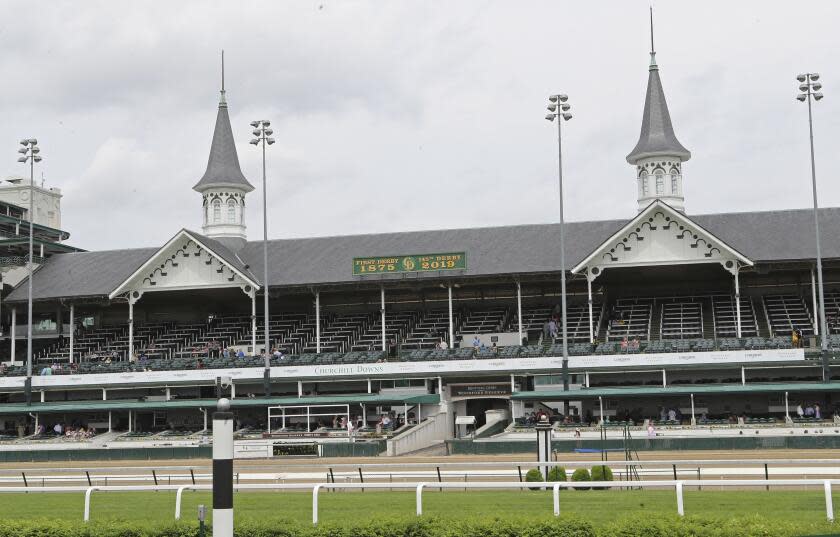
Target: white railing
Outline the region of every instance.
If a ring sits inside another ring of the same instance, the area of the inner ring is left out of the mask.
[[[293,467],[287,467],[279,474],[274,466],[250,466],[247,472],[235,472],[235,480],[270,483],[288,483],[295,480],[313,482],[326,474],[335,479],[381,480],[390,481],[394,480],[461,479],[504,479],[513,478],[536,466],[537,461],[443,462],[413,462],[352,464],[306,464],[301,466],[300,475],[296,475]],[[768,480],[771,473],[778,477],[786,469],[788,474],[823,479],[835,477],[833,470],[840,468],[840,459],[723,459],[719,460],[699,459],[695,460],[670,460],[554,461],[539,465],[562,466],[570,469],[603,465],[609,467],[617,477],[623,475],[627,468],[635,467],[634,474],[654,478],[668,474],[677,479],[682,476],[706,474],[712,476],[732,475],[742,477],[759,472]],[[74,483],[108,488],[110,481],[126,485],[130,483],[179,486],[188,484],[195,485],[208,482],[212,479],[210,466],[163,466],[159,467],[131,467],[122,469],[127,473],[83,468],[38,468],[25,470],[0,470],[0,484],[17,485],[19,490],[33,491],[63,483],[69,485],[63,489],[68,491]],[[748,470],[741,474],[736,472],[741,469]]]
[[[233,490],[312,490],[312,523],[317,526],[319,518],[319,492],[323,489],[411,489],[415,490],[415,512],[418,517],[423,515],[423,491],[428,488],[447,489],[451,488],[464,489],[552,489],[554,517],[560,515],[560,489],[595,488],[673,488],[676,495],[678,516],[685,516],[683,493],[684,487],[698,487],[699,491],[703,485],[718,487],[746,487],[767,485],[780,486],[822,486],[825,497],[825,509],[827,521],[834,522],[832,494],[832,485],[840,484],[840,480],[798,479],[775,480],[704,480],[645,481],[623,484],[611,481],[571,482],[497,482],[445,483],[437,482],[373,483],[263,484],[251,484],[235,485]],[[176,491],[175,520],[180,519],[182,498],[184,490],[211,490],[211,485],[160,485],[156,486],[61,487],[46,487],[28,490],[27,492],[48,493],[85,492],[83,520],[87,523],[90,519],[92,492]],[[21,493],[20,487],[0,487],[0,493]]]

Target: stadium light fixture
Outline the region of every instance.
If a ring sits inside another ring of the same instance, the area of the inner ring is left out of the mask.
[[[805,73],[797,76],[797,80],[802,83],[799,87],[800,92],[796,97],[799,102],[807,102],[808,106],[809,140],[810,144],[810,156],[815,229],[816,257],[816,266],[818,281],[819,313],[819,322],[821,357],[824,382],[830,382],[831,378],[828,353],[828,340],[829,336],[827,323],[825,315],[825,305],[819,220],[819,209],[815,167],[812,100],[817,101],[823,99],[823,94],[816,91],[822,88],[822,84],[815,81],[819,80],[819,73]]]
[[[564,94],[555,94],[548,97],[549,102],[548,109],[551,113],[544,117],[551,122],[557,120],[558,160],[559,212],[559,235],[560,257],[559,261],[561,285],[561,313],[562,335],[562,347],[563,355],[562,368],[563,388],[565,392],[569,389],[568,352],[568,340],[567,313],[565,245],[563,186],[562,151],[562,123],[571,119],[573,115],[567,111],[572,108],[567,102],[569,97]]]
[[[33,238],[34,200],[34,164],[41,161],[40,150],[37,146],[37,138],[21,139],[18,153],[22,155],[17,160],[22,163],[30,163],[29,208],[27,218],[29,222],[29,233],[28,244],[29,250],[27,268],[27,286],[28,290],[27,301],[27,371],[24,389],[26,405],[32,405],[32,362],[33,358],[32,337],[33,311],[32,285],[34,258]]]
[[[267,120],[256,120],[249,123],[254,128],[253,135],[257,137],[249,141],[254,146],[262,145],[263,204],[263,228],[264,233],[263,248],[264,276],[263,287],[264,295],[264,392],[266,397],[271,396],[270,377],[270,360],[271,356],[269,320],[269,278],[267,222],[267,197],[266,174],[266,146],[274,144],[274,139],[268,137],[274,132],[269,127],[271,122]]]

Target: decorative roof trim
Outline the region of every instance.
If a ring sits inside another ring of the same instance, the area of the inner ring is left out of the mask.
[[[186,229],[182,229],[173,237],[153,254],[146,262],[133,272],[118,286],[108,295],[108,299],[113,299],[123,293],[131,291],[128,287],[129,283],[138,276],[148,271],[151,266],[158,264],[157,258],[161,252],[165,250],[176,242],[186,237],[198,244],[210,254],[214,258],[233,272],[247,283],[253,286],[256,291],[262,287],[253,278],[247,275],[220,256],[198,236]]]
[[[588,267],[595,258],[604,254],[617,241],[624,235],[631,233],[636,227],[640,227],[649,216],[657,211],[661,211],[673,218],[689,222],[699,231],[712,238],[731,256],[747,266],[753,266],[754,262],[719,238],[698,224],[688,216],[678,211],[660,199],[656,199],[622,227],[596,248],[570,271],[574,275]]]

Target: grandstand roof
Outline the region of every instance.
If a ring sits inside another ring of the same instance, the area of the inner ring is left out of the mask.
[[[558,224],[527,225],[274,240],[269,242],[269,285],[274,286],[297,286],[352,283],[366,280],[379,281],[384,278],[403,280],[418,277],[412,274],[364,277],[352,275],[352,258],[356,257],[465,251],[469,263],[461,276],[483,276],[555,272],[559,257]],[[756,263],[767,262],[811,260],[816,255],[813,240],[813,212],[809,209],[698,215],[689,218]],[[33,283],[34,299],[39,300],[92,296],[108,296],[159,249],[145,248],[141,249],[70,253],[53,256],[37,271]],[[627,219],[568,223],[566,233],[567,270],[571,269],[609,237],[625,225]],[[250,275],[262,275],[262,241],[250,241],[237,255],[217,242],[203,236],[202,241],[220,256],[244,269],[246,264]],[[820,209],[823,256],[827,259],[840,259],[840,208]],[[26,301],[26,285],[19,285],[6,300],[13,302]],[[449,278],[459,274],[450,272]]]
[[[241,171],[229,117],[228,110],[223,91],[221,100],[219,104],[216,121],[207,168],[203,176],[193,189],[199,192],[215,187],[233,187],[250,192],[254,187],[250,184]]]
[[[651,63],[639,140],[634,148],[626,158],[630,164],[635,164],[638,160],[651,157],[668,156],[678,157],[683,161],[690,160],[691,154],[677,139],[675,135],[660,78],[658,67],[655,62],[655,53],[651,52]]]

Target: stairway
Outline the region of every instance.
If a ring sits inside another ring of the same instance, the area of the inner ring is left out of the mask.
[[[649,340],[653,341],[661,339],[661,330],[662,314],[663,310],[662,303],[658,301],[654,301],[652,308],[652,314],[649,329]]]
[[[705,297],[700,300],[702,307],[702,332],[703,338],[710,339],[716,339],[714,317],[714,309],[711,297]]]
[[[767,338],[771,337],[766,311],[764,308],[763,300],[759,297],[749,297],[753,305],[758,332],[758,336]]]

